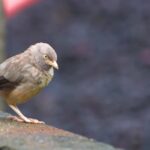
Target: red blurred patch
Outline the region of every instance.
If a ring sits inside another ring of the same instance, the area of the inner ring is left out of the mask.
[[[7,17],[11,17],[15,15],[26,8],[40,1],[38,0],[3,0],[3,5],[6,16]]]
[[[140,62],[141,60],[143,64],[144,63],[146,65],[150,65],[150,49],[146,49],[142,51],[139,53]]]

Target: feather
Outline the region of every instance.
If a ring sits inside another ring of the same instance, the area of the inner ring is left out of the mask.
[[[0,76],[0,90],[4,89],[11,88],[15,87],[17,84],[17,83],[9,81],[9,80],[2,76]]]

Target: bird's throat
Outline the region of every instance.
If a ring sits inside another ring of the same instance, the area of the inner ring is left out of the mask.
[[[54,75],[54,71],[53,67],[51,67],[48,72],[48,73],[52,78]]]

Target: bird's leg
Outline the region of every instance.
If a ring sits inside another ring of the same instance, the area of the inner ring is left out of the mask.
[[[13,105],[9,105],[10,108],[17,113],[21,120],[20,121],[22,120],[22,121],[26,122],[30,122],[30,120],[22,114],[20,110],[19,111],[18,107]],[[18,117],[13,118],[17,120],[16,118]],[[18,120],[19,121],[19,117]]]
[[[39,121],[36,119],[28,118],[22,114],[20,110],[19,110],[17,106],[11,105],[8,106],[15,111],[18,115],[20,118],[15,117],[11,116],[10,118],[14,119],[15,120],[20,122],[33,123],[45,123],[41,121]]]

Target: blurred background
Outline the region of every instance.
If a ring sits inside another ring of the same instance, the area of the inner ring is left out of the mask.
[[[52,45],[56,49],[58,56],[58,62],[60,67],[59,71],[55,72],[55,77],[49,86],[45,89],[31,101],[25,104],[20,106],[20,108],[26,116],[34,117],[44,121],[50,125],[77,133],[95,139],[99,141],[108,143],[118,147],[130,150],[150,150],[150,56],[150,1],[134,0],[128,0],[124,1],[120,0],[32,0],[16,0],[3,0],[3,10],[4,14],[0,21],[1,24],[5,23],[5,33],[1,34],[2,39],[5,39],[5,57],[9,57],[23,51],[31,45],[37,42],[46,42]],[[7,111],[12,112],[7,106]]]

